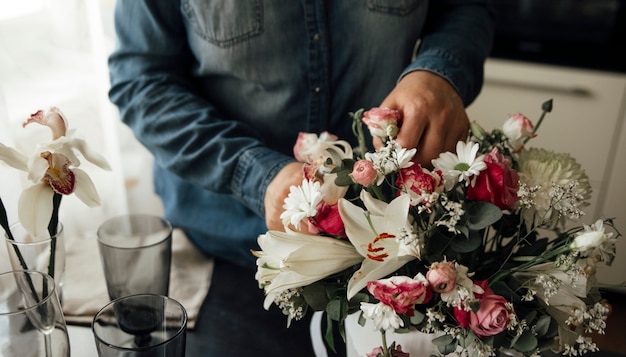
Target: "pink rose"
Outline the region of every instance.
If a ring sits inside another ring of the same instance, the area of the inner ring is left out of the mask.
[[[363,121],[368,127],[372,136],[379,137],[382,139],[386,139],[390,136],[395,137],[398,131],[399,122],[401,118],[400,112],[396,110],[388,108],[380,108],[376,107],[369,110],[364,113],[362,119]]]
[[[321,202],[317,207],[317,213],[314,217],[309,219],[309,228],[308,226],[309,233],[315,234],[324,233],[337,237],[346,237],[344,224],[339,213],[338,204],[330,205],[325,202]]]
[[[479,298],[480,306],[476,312],[468,311],[455,307],[454,312],[455,317],[462,328],[470,328],[480,337],[486,337],[496,335],[504,331],[509,324],[509,316],[511,312],[507,306],[507,301],[504,297],[494,294],[492,290],[487,286],[487,280],[475,283],[482,287],[485,293],[480,294],[474,294],[475,298]]]
[[[502,128],[503,132],[508,139],[511,147],[515,152],[519,152],[523,147],[524,142],[527,138],[531,138],[537,136],[533,133],[534,127],[531,121],[526,117],[520,113],[519,113],[512,116],[504,123]]]
[[[374,297],[383,303],[393,308],[395,312],[410,316],[414,316],[414,304],[423,304],[429,302],[432,296],[432,293],[425,278],[421,275],[418,275],[415,280],[405,276],[394,276],[390,278],[367,282],[367,289]]]
[[[376,181],[378,174],[372,162],[368,160],[358,160],[354,165],[353,170],[351,174],[352,179],[357,183],[363,186],[368,186],[372,184]]]
[[[490,202],[504,210],[513,210],[518,199],[517,193],[519,176],[517,172],[511,168],[511,160],[500,154],[495,147],[489,154],[485,155],[484,161],[488,168],[480,172],[473,185],[470,185],[467,190],[467,198],[471,200]]]
[[[431,265],[427,273],[426,278],[432,289],[434,291],[438,293],[446,293],[451,291],[455,288],[456,280],[456,270],[454,262],[449,262],[445,261],[443,262],[436,262]]]
[[[411,197],[411,204],[414,205],[424,202],[431,193],[443,191],[444,183],[442,174],[440,170],[432,172],[418,164],[416,164],[407,168],[401,169],[396,180],[396,186],[401,189],[398,194],[407,191]]]

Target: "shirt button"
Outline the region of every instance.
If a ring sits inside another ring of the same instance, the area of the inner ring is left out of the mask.
[[[321,87],[315,87],[314,90],[315,93],[320,93],[322,91]]]
[[[319,33],[315,33],[313,36],[313,40],[316,42],[318,42],[321,38],[320,34]]]

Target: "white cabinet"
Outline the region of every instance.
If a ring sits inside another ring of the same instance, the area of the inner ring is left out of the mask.
[[[587,171],[593,190],[591,206],[587,208],[587,214],[583,219],[587,225],[602,217],[617,217],[616,223],[621,233],[626,235],[626,124],[626,74],[602,72],[490,59],[485,67],[485,84],[479,98],[467,109],[471,120],[475,120],[487,130],[501,126],[509,115],[520,112],[536,122],[541,113],[541,104],[551,98],[554,102],[553,111],[547,115],[538,131],[538,136],[529,142],[529,146],[541,147],[555,151],[570,153]],[[599,269],[598,276],[601,282],[616,284],[626,280],[626,237],[622,237],[618,247],[618,256],[612,267]]]

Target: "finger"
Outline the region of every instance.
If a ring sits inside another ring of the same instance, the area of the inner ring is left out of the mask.
[[[431,128],[430,131],[423,135],[420,143],[418,146],[418,151],[414,157],[414,161],[425,167],[432,167],[431,161],[439,156],[439,154],[443,151],[446,144],[444,134],[442,131],[433,131]]]
[[[426,135],[428,119],[420,111],[412,110],[406,110],[403,114],[403,121],[397,136],[397,143],[404,148],[412,149],[413,148],[418,148],[421,139]]]

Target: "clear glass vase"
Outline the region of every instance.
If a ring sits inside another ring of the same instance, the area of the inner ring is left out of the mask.
[[[63,302],[63,289],[65,273],[65,263],[66,261],[63,225],[59,222],[56,235],[52,236],[46,231],[36,237],[30,234],[19,222],[10,226],[12,237],[5,233],[5,239],[12,269],[16,271],[19,270],[30,270],[39,271],[52,277],[56,283],[56,290],[60,301]]]
[[[54,280],[46,274],[35,271],[13,271],[0,274],[0,356],[51,357],[70,357],[70,344],[63,312],[56,291],[56,286]]]

